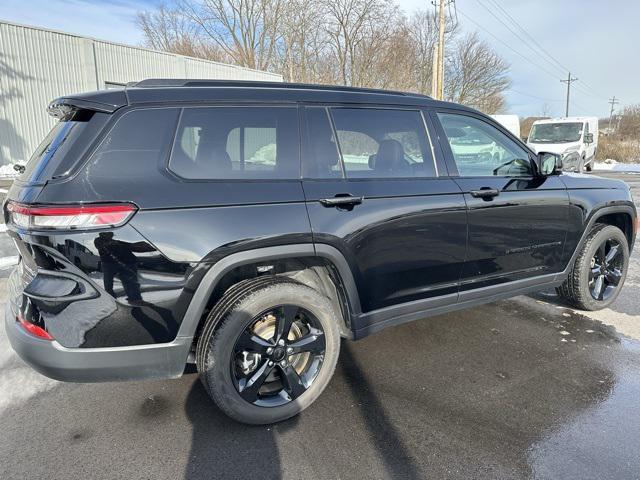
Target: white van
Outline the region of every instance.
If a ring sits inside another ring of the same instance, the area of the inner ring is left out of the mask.
[[[498,115],[491,115],[491,117],[507,129],[512,133],[518,138],[520,138],[520,120],[517,115],[505,114]]]
[[[566,165],[566,169],[581,172],[585,169],[591,171],[594,163],[598,141],[598,117],[566,117],[551,119],[539,120],[534,122],[529,133],[527,143],[536,153],[543,152],[548,152],[560,154],[568,158],[576,158],[575,164]]]

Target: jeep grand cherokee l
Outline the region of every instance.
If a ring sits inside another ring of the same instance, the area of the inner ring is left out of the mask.
[[[179,377],[188,363],[195,363],[207,391],[223,411],[239,421],[257,424],[286,420],[310,405],[328,384],[337,363],[341,337],[356,340],[386,327],[554,286],[568,302],[584,310],[604,308],[617,297],[624,281],[637,226],[635,206],[624,182],[562,172],[558,155],[534,152],[492,119],[472,109],[414,94],[329,86],[190,80],[146,80],[121,90],[72,95],[55,100],[48,109],[59,120],[10,189],[4,208],[5,221],[22,257],[9,282],[10,298],[4,321],[14,350],[38,371],[55,379],[84,382]]]

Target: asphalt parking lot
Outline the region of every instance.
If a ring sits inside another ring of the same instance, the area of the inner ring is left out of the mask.
[[[623,292],[611,309],[585,315],[560,305],[552,292],[511,299],[390,329],[355,343],[344,342],[335,377],[319,400],[300,416],[274,426],[249,427],[230,420],[214,407],[194,373],[177,380],[112,384],[62,384],[47,379],[27,368],[12,352],[0,327],[0,479],[103,478],[107,479],[300,478],[509,478],[640,479],[640,255],[636,248]],[[640,199],[640,175],[614,174],[632,184],[636,200]],[[5,279],[0,280],[0,301],[6,297]]]

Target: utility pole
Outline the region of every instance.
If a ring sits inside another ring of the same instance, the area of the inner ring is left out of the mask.
[[[609,131],[611,134],[614,130],[612,125],[614,109],[615,109],[615,105],[619,103],[619,99],[616,99],[615,94],[608,102],[611,106],[609,122]]]
[[[562,82],[567,84],[566,108],[565,118],[569,116],[570,90],[570,84],[578,80],[578,78],[573,78],[571,77],[571,73],[569,71],[567,80],[559,80]]]
[[[439,46],[436,44],[433,49],[432,75],[431,84],[431,95],[434,99],[438,99],[439,93],[438,85],[439,67],[439,60],[438,56],[439,52]]]
[[[446,0],[439,0],[439,30],[438,53],[438,68],[437,91],[437,100],[443,100],[444,68],[444,52],[445,30],[445,6]]]

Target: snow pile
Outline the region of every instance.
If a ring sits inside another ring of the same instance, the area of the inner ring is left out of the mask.
[[[20,175],[20,173],[15,170],[14,165],[17,165],[15,164],[7,164],[5,165],[1,165],[0,168],[0,177],[15,177]],[[19,163],[17,164],[24,165],[24,163],[23,163]]]
[[[599,170],[614,171],[630,173],[640,173],[640,163],[622,163],[612,159],[607,159],[602,162],[595,162],[594,166],[594,170]]]

